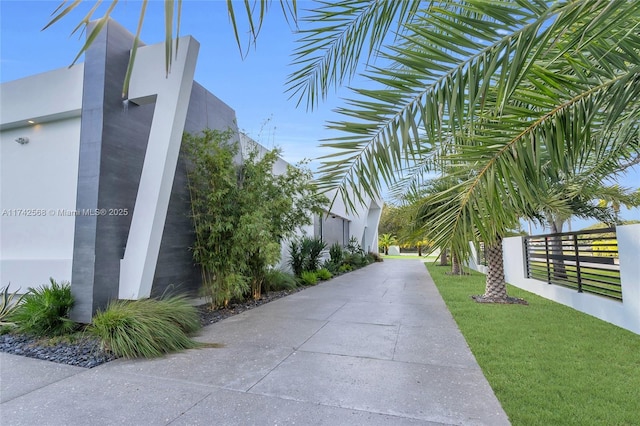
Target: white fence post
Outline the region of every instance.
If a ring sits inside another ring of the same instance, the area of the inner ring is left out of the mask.
[[[640,224],[634,224],[632,225],[625,225],[616,227],[620,265],[620,275],[622,290],[623,305],[631,326],[630,330],[640,334]]]

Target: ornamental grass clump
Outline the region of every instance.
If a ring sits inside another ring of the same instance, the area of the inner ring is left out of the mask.
[[[13,327],[17,325],[13,322],[7,320],[16,312],[23,300],[25,295],[19,296],[14,302],[14,298],[16,297],[19,290],[17,290],[13,293],[9,294],[9,285],[8,285],[0,289],[0,327]]]
[[[311,286],[317,284],[318,280],[318,277],[315,272],[311,271],[305,271],[301,273],[300,279],[301,283],[305,286]]]
[[[39,336],[60,336],[73,332],[77,325],[68,318],[74,302],[71,292],[71,288],[68,282],[57,283],[54,279],[50,277],[50,285],[36,288],[29,288],[21,303],[15,310],[8,320],[16,324],[19,332]]]
[[[332,274],[328,269],[324,268],[320,269],[315,272],[318,279],[319,278],[321,280],[327,280],[331,279],[333,275]]]
[[[264,283],[265,290],[268,291],[294,290],[298,286],[295,278],[293,275],[279,269],[271,269],[265,272]]]
[[[171,297],[163,300],[147,299],[130,301],[126,300],[120,300],[110,303],[106,310],[97,313],[94,317],[89,331],[101,340],[103,347],[119,357],[131,358],[140,357],[150,358],[159,356],[172,352],[199,347],[202,345],[190,339],[188,335],[193,333],[200,328],[199,316],[196,309],[188,304],[184,297]]]

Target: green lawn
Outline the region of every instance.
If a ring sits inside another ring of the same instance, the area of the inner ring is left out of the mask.
[[[428,270],[482,369],[513,425],[640,425],[640,336],[562,305],[511,286],[507,289],[510,295],[525,298],[530,305],[501,305],[479,304],[471,300],[469,296],[484,293],[484,275],[473,272],[471,276],[453,277],[445,274],[450,268],[427,264]]]

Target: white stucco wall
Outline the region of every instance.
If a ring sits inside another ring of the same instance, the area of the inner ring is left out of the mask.
[[[11,291],[47,284],[50,276],[59,281],[71,279],[75,217],[80,129],[80,115],[82,96],[83,66],[78,64],[70,69],[65,68],[5,83],[0,86],[0,216],[0,287],[11,282]],[[30,139],[24,146],[16,142],[18,137]]]
[[[4,286],[10,282],[12,289],[34,287],[48,282],[49,277],[70,281],[72,264],[77,182],[80,127],[80,119],[77,117],[30,126],[2,131],[0,135],[0,212],[0,285]],[[15,142],[16,137],[29,137],[29,143],[22,145]]]
[[[330,213],[334,213],[339,216],[349,220],[349,230],[350,236],[355,237],[361,245],[365,252],[378,252],[378,225],[382,210],[383,200],[373,200],[366,196],[364,204],[359,204],[356,200],[356,211],[354,212],[348,210],[342,198],[338,195],[335,199]],[[335,192],[327,194],[330,200],[334,200]]]

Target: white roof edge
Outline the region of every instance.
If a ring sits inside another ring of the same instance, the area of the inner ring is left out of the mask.
[[[69,68],[62,68],[7,82],[0,85],[0,128],[4,129],[25,126],[34,123],[28,123],[29,119],[37,123],[78,116],[82,108],[83,83],[84,75],[84,64],[80,63]]]

